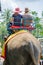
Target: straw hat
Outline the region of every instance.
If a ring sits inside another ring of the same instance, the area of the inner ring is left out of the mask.
[[[27,8],[25,8],[25,12],[29,12],[29,9]]]

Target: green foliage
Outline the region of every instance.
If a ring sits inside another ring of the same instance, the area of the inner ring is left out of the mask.
[[[11,13],[11,10],[7,9],[6,11],[5,9],[1,16],[3,20],[4,21],[0,23],[0,41],[2,44],[3,46],[4,40],[4,35],[5,37],[8,33],[6,24],[9,22],[11,15],[12,11]]]
[[[37,16],[37,12],[35,11],[31,11],[32,15],[33,15]]]
[[[32,34],[36,37],[43,37],[43,26],[40,24],[41,18],[40,19],[37,15],[39,14],[35,11],[30,12],[32,13],[34,22],[35,22],[35,27],[36,29],[32,31]]]
[[[40,22],[40,18],[39,17],[35,17],[34,20],[37,24],[38,23]]]
[[[0,41],[3,45],[4,41],[4,36],[8,34],[7,32],[6,23],[5,22],[1,22],[0,25]]]
[[[8,9],[6,10],[4,10],[3,14],[2,12],[2,17],[4,20],[4,22],[9,22],[11,15],[12,11]]]

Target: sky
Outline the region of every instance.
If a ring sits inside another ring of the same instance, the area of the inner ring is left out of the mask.
[[[1,1],[1,5],[2,9],[3,10],[8,8],[13,10],[17,7],[21,7],[19,8],[24,11],[24,8],[27,7],[32,11],[34,11],[38,12],[38,15],[41,16],[41,12],[43,11],[43,0],[0,0]]]

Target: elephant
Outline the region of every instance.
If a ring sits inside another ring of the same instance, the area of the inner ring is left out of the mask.
[[[36,36],[33,36],[30,32],[25,30],[22,30],[18,32],[13,34],[10,36],[8,38],[4,44],[5,50],[6,50],[5,53],[5,59],[3,63],[3,65],[38,65],[40,62],[41,53],[41,49],[40,42],[34,37]]]

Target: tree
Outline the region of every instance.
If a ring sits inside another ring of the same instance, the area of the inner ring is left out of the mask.
[[[4,41],[4,35],[5,37],[8,33],[6,24],[9,22],[10,18],[12,13],[11,10],[7,9],[8,10],[4,10],[4,13],[3,11],[1,17],[3,18],[3,22],[0,23],[0,43],[1,41],[3,46]]]
[[[5,20],[3,21],[7,23],[8,22],[9,22],[12,12],[11,10],[7,9],[6,11],[6,8],[2,14],[2,18]]]
[[[32,15],[37,16],[38,13],[35,11],[31,11]]]
[[[40,19],[37,15],[39,14],[35,11],[30,12],[32,13],[34,22],[35,22],[35,28],[37,28],[33,31],[32,32],[35,36],[36,37],[40,37],[41,36],[40,32],[41,34],[42,25],[40,23],[41,17]]]

